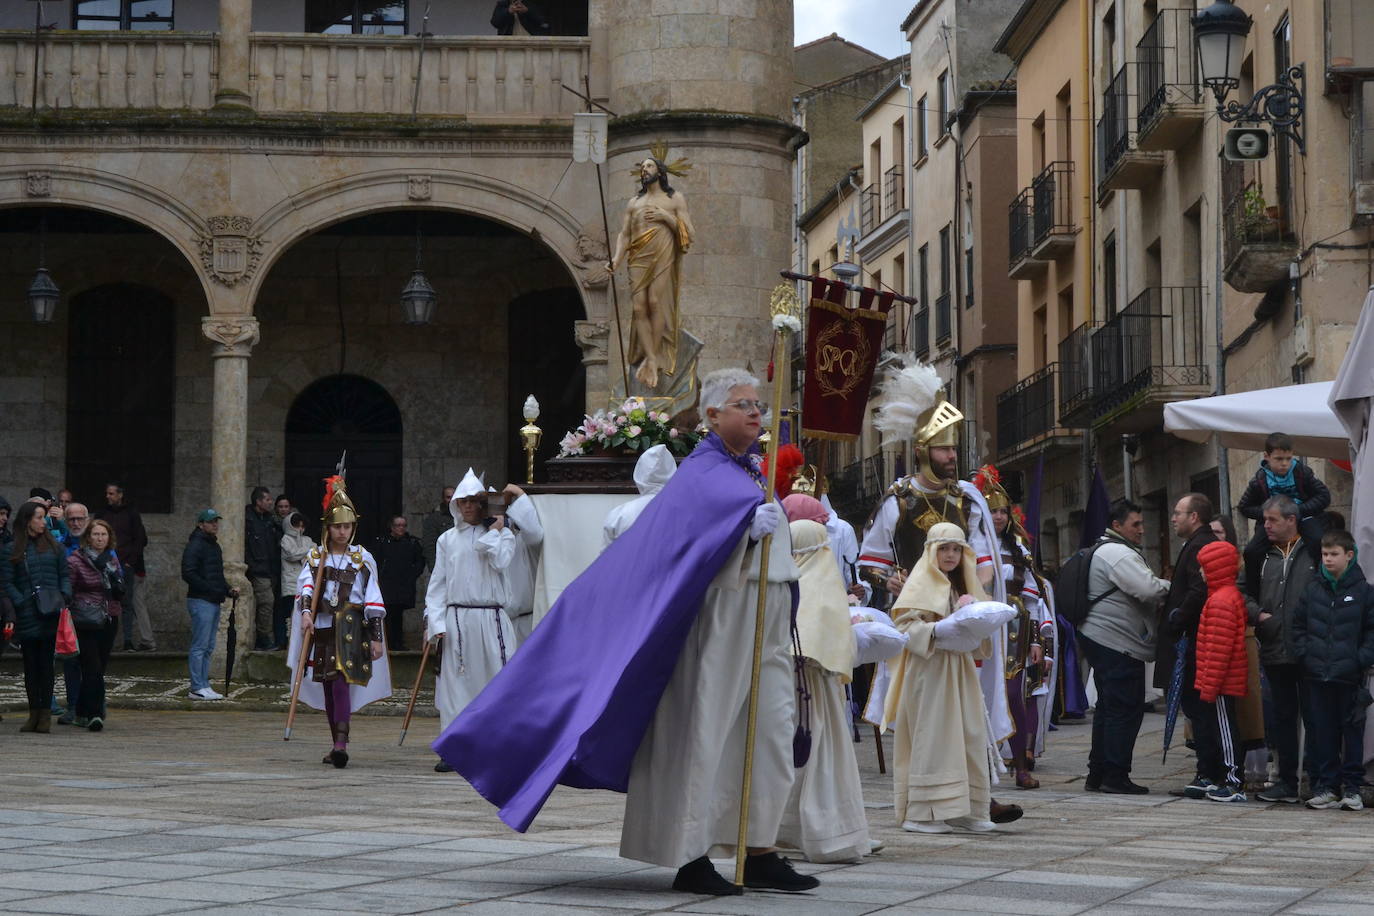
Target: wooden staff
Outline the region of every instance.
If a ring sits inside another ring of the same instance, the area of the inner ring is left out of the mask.
[[[300,690],[313,633],[313,626],[311,636],[301,633],[301,648],[297,661],[284,736],[284,740],[290,740]],[[327,548],[328,537],[326,533],[325,543],[321,549],[321,556],[312,591],[310,612],[313,625],[319,602],[323,575],[329,555]]]
[[[756,608],[753,656],[748,707],[746,740],[742,781],[734,883],[742,888],[747,854],[747,831],[759,696],[760,669],[762,660],[769,563],[772,534],[765,536],[760,543],[759,587]],[[788,373],[789,352],[786,344],[787,330],[775,324],[775,348],[777,356],[773,380],[773,410],[770,425],[770,447],[767,457],[764,505],[774,502],[776,463],[779,446],[781,407],[783,392],[782,380]],[[775,291],[772,309],[774,316],[791,312],[780,312],[778,295]]]
[[[416,677],[403,720],[403,724],[397,746],[403,745],[413,714],[431,646],[430,640],[426,639],[424,645]]]

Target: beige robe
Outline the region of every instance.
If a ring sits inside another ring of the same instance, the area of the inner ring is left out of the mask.
[[[893,685],[900,688],[894,721],[894,806],[897,821],[940,821],[971,815],[985,820],[990,803],[989,746],[986,713],[974,658],[991,656],[991,640],[985,640],[979,652],[949,652],[936,647],[934,640],[935,617],[931,612],[910,610],[898,617],[897,628],[909,636],[908,646],[899,659],[903,669]]]
[[[703,855],[732,856],[737,839],[754,636],[760,549],[749,545],[747,533],[707,590],[703,604],[631,767],[620,850],[621,856],[675,869]],[[792,748],[796,714],[795,687],[790,636],[791,582],[797,579],[788,530],[783,524],[772,538],[747,843],[750,847],[773,847],[794,780]]]

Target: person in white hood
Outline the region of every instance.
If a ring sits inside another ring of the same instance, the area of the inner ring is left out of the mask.
[[[508,498],[506,514],[516,543],[509,567],[505,570],[510,597],[506,610],[516,631],[518,642],[522,644],[529,637],[533,627],[535,582],[544,536],[544,531],[537,511],[532,501],[518,485],[511,483],[503,490]]]
[[[677,462],[665,445],[655,445],[644,452],[637,461],[634,473],[634,481],[641,495],[634,499],[612,509],[607,515],[603,523],[603,549],[628,530],[658,492],[662,490],[677,470]]]
[[[449,505],[456,524],[438,538],[436,556],[425,599],[425,638],[437,643],[441,669],[436,680],[435,699],[443,729],[466,707],[505,664],[517,646],[515,630],[505,611],[511,599],[505,575],[517,546],[516,539],[503,517],[488,518],[488,491],[471,467],[456,489]],[[434,768],[442,773],[449,770],[442,761]]]

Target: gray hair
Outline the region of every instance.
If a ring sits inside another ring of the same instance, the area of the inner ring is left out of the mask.
[[[1291,497],[1281,494],[1270,496],[1262,505],[1262,512],[1272,509],[1277,510],[1282,517],[1286,519],[1298,518],[1299,510],[1297,503]]]
[[[736,387],[749,386],[757,389],[760,383],[757,378],[743,368],[726,368],[711,372],[702,379],[701,385],[700,406],[703,417],[707,408],[720,408],[725,406],[730,391]]]

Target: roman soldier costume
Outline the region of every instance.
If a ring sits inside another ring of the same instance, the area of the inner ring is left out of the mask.
[[[385,645],[383,626],[385,611],[374,558],[364,547],[350,542],[344,550],[331,549],[329,526],[353,522],[355,535],[358,512],[346,493],[344,478],[340,474],[326,480],[322,543],[312,548],[298,578],[299,596],[288,659],[293,668],[300,655],[301,619],[305,614],[313,615],[313,631],[306,661],[311,673],[301,684],[301,699],[314,708],[325,710],[334,744],[322,762],[341,768],[347,765],[351,711],[391,694],[390,672],[384,648],[380,659],[373,660],[373,645]]]

